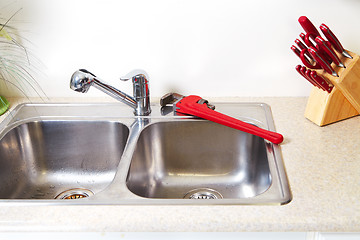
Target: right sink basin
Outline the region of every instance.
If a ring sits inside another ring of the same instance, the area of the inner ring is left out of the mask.
[[[138,141],[137,147],[133,156],[127,180],[127,186],[134,193],[145,198],[188,198],[192,199],[241,198],[250,198],[265,192],[270,186],[272,182],[265,143],[262,138],[207,121],[192,120],[192,121],[160,122],[150,125],[142,131]]]
[[[142,129],[135,145],[126,179],[126,186],[131,192],[140,197],[151,200],[150,202],[159,201],[173,203],[206,204],[211,202],[215,204],[285,204],[291,201],[291,194],[280,150],[280,146],[256,136],[205,120],[193,118],[178,117],[154,119]],[[271,131],[275,131],[271,110],[267,104],[250,104],[234,105],[230,104],[218,105],[220,112],[224,112],[249,123]]]

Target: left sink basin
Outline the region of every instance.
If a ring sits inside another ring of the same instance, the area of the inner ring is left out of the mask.
[[[30,120],[13,127],[0,139],[0,199],[31,199],[78,198],[90,196],[105,189],[114,179],[120,159],[124,150],[129,133],[127,125],[114,121],[90,120]]]

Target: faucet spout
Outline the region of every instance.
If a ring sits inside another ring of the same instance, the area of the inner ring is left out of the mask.
[[[134,114],[138,116],[144,116],[149,115],[151,111],[149,97],[148,82],[146,74],[139,74],[132,77],[133,81],[134,89],[134,97],[130,96],[127,94],[108,84],[98,78],[90,72],[84,69],[80,69],[73,74],[71,78],[70,84],[70,88],[75,91],[79,92],[86,93],[89,89],[92,86],[112,97],[122,102],[131,107],[135,110]]]
[[[93,86],[99,90],[120,101],[133,108],[136,109],[137,105],[136,100],[132,97],[114,87],[110,85],[98,80],[99,79],[94,78],[94,84]]]

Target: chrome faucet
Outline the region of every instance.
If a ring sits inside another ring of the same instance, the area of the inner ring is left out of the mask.
[[[148,77],[145,71],[141,70],[134,70],[129,73],[123,77],[120,78],[120,80],[125,81],[132,79],[133,87],[133,97],[105,83],[93,74],[85,69],[80,69],[73,74],[71,78],[70,84],[70,88],[75,91],[86,93],[92,85],[93,86],[114,98],[126,104],[134,109],[134,114],[137,116],[145,116],[149,115],[151,111],[150,104],[149,90]]]

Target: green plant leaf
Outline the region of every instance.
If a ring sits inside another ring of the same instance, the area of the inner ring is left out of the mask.
[[[0,115],[4,114],[7,110],[10,104],[9,103],[4,97],[0,96]]]
[[[11,37],[3,27],[0,31],[0,37],[3,37],[10,41],[12,41],[12,38]]]

